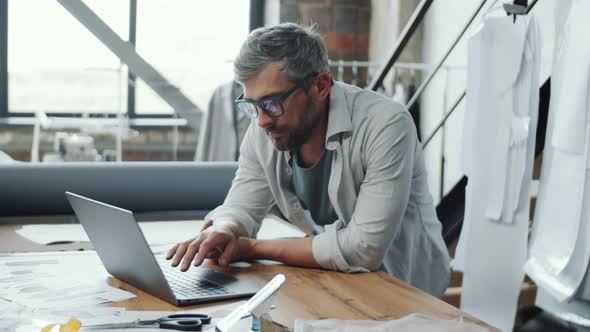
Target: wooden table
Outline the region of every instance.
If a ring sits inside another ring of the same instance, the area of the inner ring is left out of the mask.
[[[301,268],[275,264],[252,264],[248,267],[232,267],[224,268],[212,265],[209,261],[210,266],[218,270],[230,273],[241,279],[253,280],[262,286],[278,273],[285,273],[286,281],[275,300],[275,308],[271,313],[273,320],[282,325],[293,327],[295,319],[311,319],[330,318],[360,320],[386,320],[397,319],[412,313],[419,313],[439,319],[456,319],[462,316],[465,322],[472,322],[488,328],[493,331],[498,330],[450,305],[383,272],[352,274],[314,269]],[[130,310],[183,310],[208,306],[208,304],[182,308],[176,307],[110,276],[109,283],[113,286],[133,292],[137,297],[124,301],[106,304],[108,306],[124,307]],[[44,251],[51,250],[73,250],[88,246],[88,244],[73,244],[54,246],[43,246],[34,244],[15,233],[16,225],[2,225],[0,229],[0,252]],[[216,305],[234,302],[226,301],[212,303]]]
[[[277,265],[254,264],[249,267],[234,267],[224,268],[213,266],[217,270],[230,273],[242,279],[253,280],[262,285],[278,273],[285,273],[286,279],[274,303],[276,308],[270,312],[273,320],[284,326],[293,327],[295,319],[312,319],[331,318],[361,320],[386,320],[397,319],[412,313],[421,313],[428,316],[441,319],[456,319],[463,316],[464,321],[484,326],[493,331],[499,331],[489,325],[422,291],[383,272],[348,274],[337,272]],[[129,300],[109,304],[109,306],[123,306],[130,310],[174,310],[191,309],[208,306],[206,304],[182,308],[176,307],[123,282],[111,277],[110,285],[133,292],[137,297]]]

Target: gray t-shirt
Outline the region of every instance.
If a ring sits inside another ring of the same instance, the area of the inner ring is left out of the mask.
[[[331,224],[338,219],[328,195],[328,186],[332,163],[332,151],[325,149],[322,155],[316,164],[308,168],[300,167],[299,161],[298,152],[293,153],[292,166],[292,187],[303,208],[308,211],[315,225],[311,225],[317,231],[317,226],[321,226]]]

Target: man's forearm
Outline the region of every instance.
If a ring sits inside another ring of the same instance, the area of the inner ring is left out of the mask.
[[[302,239],[263,240],[252,240],[253,250],[253,259],[265,259],[277,261],[287,264],[292,265],[315,268],[321,268],[313,256],[312,247],[312,243],[313,237],[307,237]]]

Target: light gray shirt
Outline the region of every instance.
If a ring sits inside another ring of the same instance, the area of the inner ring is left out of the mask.
[[[329,115],[325,147],[333,153],[328,193],[339,220],[324,227],[324,232],[313,236],[312,251],[315,259],[323,268],[348,272],[363,272],[381,269],[423,290],[440,297],[448,285],[450,270],[448,252],[441,235],[441,225],[436,216],[431,195],[428,190],[427,178],[422,151],[411,116],[403,106],[379,94],[335,81],[330,94]],[[277,151],[263,129],[252,123],[241,146],[238,171],[223,205],[212,211],[206,218],[233,217],[241,223],[250,237],[255,237],[263,218],[275,203],[286,219],[309,234],[313,234],[299,200],[291,188],[292,169],[289,164],[289,152]]]

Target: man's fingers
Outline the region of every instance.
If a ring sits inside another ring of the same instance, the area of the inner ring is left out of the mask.
[[[173,257],[181,243],[178,243],[172,247],[168,252],[166,256],[166,259],[169,260]]]
[[[211,220],[207,220],[205,224],[204,224],[200,230],[200,232],[202,232],[208,228],[213,225],[213,220],[209,219]]]
[[[201,250],[200,248],[202,243],[204,240],[202,236],[199,236],[193,241],[188,245],[188,248],[184,256],[183,263],[182,261],[181,271],[185,272],[189,268],[192,261],[197,252]]]
[[[228,265],[231,261],[234,256],[234,251],[236,250],[237,246],[237,240],[233,240],[228,243],[223,251],[223,252],[219,258],[219,264],[224,267]]]
[[[185,241],[178,247],[175,254],[174,253],[174,258],[172,261],[171,266],[176,267],[180,262],[182,258],[185,254],[190,243],[190,241]]]
[[[204,241],[202,242],[194,261],[194,265],[197,266],[201,265],[204,260],[208,254],[212,251],[216,251],[220,248],[224,248],[229,240],[226,234],[215,234],[209,237]]]
[[[206,257],[208,259],[218,259],[221,254],[221,253],[218,248],[217,250],[214,250],[208,253]]]

